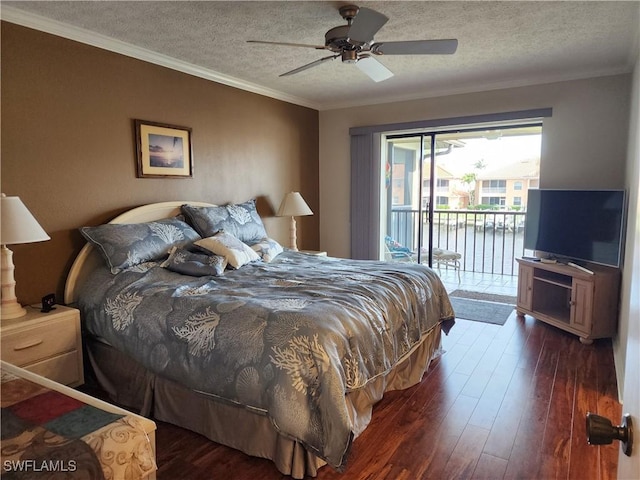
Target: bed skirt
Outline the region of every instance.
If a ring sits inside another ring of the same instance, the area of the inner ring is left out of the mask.
[[[87,342],[87,357],[100,387],[105,390],[113,402],[139,412],[143,416],[177,425],[201,434],[215,442],[228,446],[253,456],[270,459],[281,473],[300,480],[306,476],[315,477],[319,468],[326,464],[324,460],[307,451],[301,443],[279,433],[267,417],[259,413],[191,390],[169,380],[164,379],[150,372],[129,357],[101,341],[89,338]],[[380,400],[386,391],[406,389],[420,382],[432,359],[440,354],[441,328],[439,323],[424,335],[420,343],[406,355],[391,371],[372,380],[364,387],[346,395],[347,406],[353,424],[354,438],[364,431],[371,419],[373,405]]]

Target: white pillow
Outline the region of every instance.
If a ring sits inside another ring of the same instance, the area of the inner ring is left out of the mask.
[[[237,269],[246,264],[260,259],[259,255],[250,247],[242,242],[234,236],[223,231],[221,231],[214,235],[194,242],[194,244],[217,255],[225,257],[229,265]]]

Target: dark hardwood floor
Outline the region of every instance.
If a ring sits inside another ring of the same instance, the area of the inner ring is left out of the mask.
[[[383,400],[375,406],[371,425],[354,443],[346,470],[341,474],[325,466],[319,471],[318,479],[513,479],[615,479],[619,444],[596,447],[586,443],[585,414],[590,411],[619,421],[622,407],[618,402],[611,341],[600,340],[589,346],[582,345],[577,338],[529,317],[520,320],[513,313],[504,326],[459,320],[443,342],[444,354],[433,363],[420,384],[404,391],[388,392]],[[279,479],[283,477],[269,461],[250,457],[177,427],[159,422],[157,434],[158,479]]]

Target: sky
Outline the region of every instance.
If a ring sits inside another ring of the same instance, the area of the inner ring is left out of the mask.
[[[487,166],[485,170],[502,167],[508,164],[522,162],[526,160],[540,160],[541,135],[526,135],[524,136],[512,136],[495,139],[479,138],[464,138],[465,147],[454,148],[450,154],[437,157],[439,166],[454,174],[462,174],[475,172],[474,164],[482,159]]]

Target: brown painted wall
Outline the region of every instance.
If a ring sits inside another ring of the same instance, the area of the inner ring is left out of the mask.
[[[2,21],[2,46],[1,176],[2,192],[20,197],[51,237],[49,242],[13,246],[18,298],[22,304],[38,302],[42,295],[55,291],[61,302],[67,272],[76,254],[84,243],[77,230],[79,226],[100,224],[135,206],[168,200],[190,200],[216,203],[239,202],[256,197],[268,232],[284,245],[288,242],[288,219],[273,217],[284,194],[298,189],[316,214],[298,220],[299,248],[317,249],[319,242],[318,111],[236,89],[72,41]],[[193,128],[194,179],[137,179],[133,118]]]

